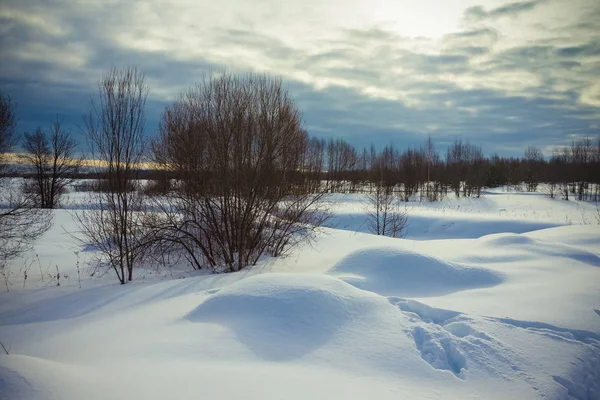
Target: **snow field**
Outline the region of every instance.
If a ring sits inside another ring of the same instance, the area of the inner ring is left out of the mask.
[[[34,263],[24,289],[15,274],[10,292],[0,293],[0,338],[10,349],[10,355],[0,355],[0,399],[81,399],[182,398],[263,399],[268,398],[409,399],[600,399],[600,227],[596,225],[568,225],[565,220],[577,221],[583,208],[591,213],[592,205],[567,203],[535,195],[493,192],[480,199],[447,199],[445,204],[410,204],[407,240],[378,237],[364,232],[364,211],[357,195],[339,195],[334,222],[313,245],[299,248],[288,258],[264,260],[260,265],[234,274],[212,275],[182,271],[139,271],[138,281],[120,287],[112,275],[90,277],[87,265],[81,290],[75,277],[77,257],[82,265],[93,255],[72,247],[63,231],[74,229],[67,210],[56,210],[56,225],[36,247],[42,274]],[[40,281],[56,264],[66,276],[60,287]],[[11,271],[18,271],[24,260],[11,264]]]

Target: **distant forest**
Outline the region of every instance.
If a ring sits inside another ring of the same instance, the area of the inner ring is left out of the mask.
[[[574,141],[568,146],[556,149],[550,157],[545,157],[540,149],[534,146],[527,147],[522,157],[503,157],[496,154],[485,158],[481,147],[461,140],[456,140],[443,155],[438,152],[431,137],[419,148],[400,149],[392,144],[380,149],[371,146],[358,149],[343,138],[327,140],[306,135],[302,160],[296,174],[296,181],[319,190],[326,184],[329,192],[348,193],[371,192],[375,184],[389,188],[401,196],[403,200],[437,201],[452,193],[459,197],[480,197],[482,188],[505,186],[510,190],[536,192],[540,184],[544,182],[544,191],[552,198],[558,197],[567,200],[573,198],[584,201],[600,202],[600,139],[585,138]],[[161,170],[159,165],[157,169],[138,169],[135,178],[151,180],[148,190],[160,192],[168,192],[172,180],[177,180],[177,174],[166,170]],[[69,178],[104,180],[106,176],[97,168],[80,168],[69,170]],[[26,166],[6,171],[5,176],[32,178],[36,175],[36,171]],[[80,184],[81,191],[94,189],[89,185]],[[26,153],[23,158],[27,160],[32,157]]]

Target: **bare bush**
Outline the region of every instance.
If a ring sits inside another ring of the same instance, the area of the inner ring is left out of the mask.
[[[142,259],[144,244],[140,212],[143,207],[143,202],[135,180],[139,163],[143,161],[145,140],[144,130],[145,118],[145,105],[148,91],[144,75],[135,67],[129,67],[121,70],[114,68],[102,77],[98,84],[98,99],[91,102],[91,110],[85,121],[92,156],[102,164],[97,169],[106,176],[106,190],[90,192],[92,208],[75,213],[75,217],[83,236],[83,242],[99,250],[101,260],[114,270],[119,280],[123,284],[132,280],[134,266]]]
[[[300,113],[279,80],[256,75],[241,77],[225,75],[217,78],[206,78],[201,84],[181,95],[177,101],[166,109],[161,120],[159,137],[153,145],[155,161],[160,164],[178,180],[179,186],[157,204],[161,211],[149,218],[149,224],[156,231],[155,242],[176,251],[182,251],[195,268],[207,267],[220,270],[235,271],[256,263],[263,254],[280,255],[300,241],[309,239],[314,231],[328,217],[323,206],[323,190],[313,193],[314,185],[304,183],[298,173],[307,157],[306,153],[310,148],[307,134],[302,128]],[[318,176],[320,172],[313,170],[323,159],[313,162],[311,172]]]

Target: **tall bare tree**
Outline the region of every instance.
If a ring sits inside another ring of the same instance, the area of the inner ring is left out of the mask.
[[[77,172],[81,166],[82,158],[75,158],[76,142],[71,137],[70,131],[63,129],[62,120],[58,118],[51,126],[49,136],[39,128],[32,134],[24,133],[23,147],[26,152],[24,157],[32,169],[32,190],[35,194],[37,204],[42,208],[52,209],[58,205],[66,186],[72,179],[73,174]]]
[[[142,258],[144,241],[142,237],[141,216],[137,211],[142,210],[142,197],[138,190],[135,179],[139,165],[143,160],[146,141],[144,130],[145,120],[145,107],[148,91],[144,74],[136,67],[128,67],[123,69],[114,68],[103,76],[98,85],[98,93],[96,98],[92,98],[90,112],[85,119],[91,154],[99,163],[98,171],[106,176],[106,184],[104,190],[92,193],[93,198],[91,203],[97,205],[96,209],[85,210],[76,214],[76,218],[87,243],[97,248],[100,252],[102,258],[114,271],[122,284],[132,280],[134,267]]]

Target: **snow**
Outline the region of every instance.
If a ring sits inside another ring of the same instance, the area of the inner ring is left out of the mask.
[[[359,288],[387,296],[430,297],[446,295],[457,291],[499,285],[503,280],[502,275],[483,268],[475,268],[443,261],[436,258],[411,251],[402,250],[391,247],[373,247],[355,251],[343,259],[331,269],[329,273]]]
[[[593,218],[594,204],[549,199],[544,195],[493,190],[480,199],[449,198],[439,203],[408,203],[409,227],[405,240],[368,235],[360,195],[335,195],[335,219],[314,244],[300,247],[287,258],[265,259],[259,265],[233,274],[212,275],[201,271],[140,269],[133,283],[121,287],[112,274],[92,268],[93,252],[83,252],[66,233],[77,233],[70,213],[82,200],[74,193],[64,209],[55,211],[55,224],[30,253],[8,265],[9,291],[0,293],[0,339],[11,355],[0,354],[0,399],[147,399],[208,397],[217,399],[316,398],[351,399],[440,399],[473,398],[498,399],[599,399],[600,395],[600,229]]]

